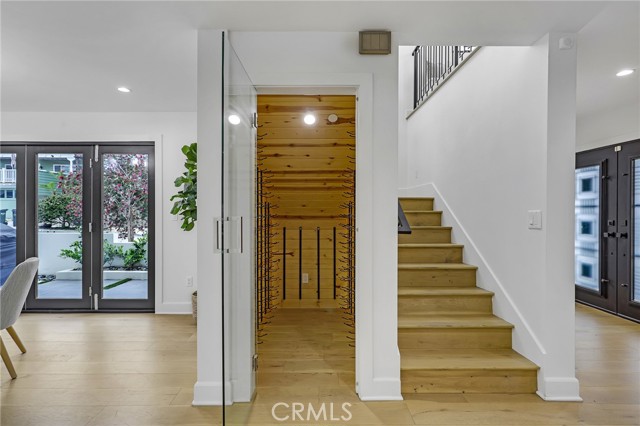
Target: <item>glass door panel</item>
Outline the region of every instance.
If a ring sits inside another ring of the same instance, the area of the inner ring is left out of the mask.
[[[101,260],[97,267],[99,276],[93,281],[100,287],[94,289],[94,303],[100,309],[150,309],[154,307],[152,281],[153,265],[153,217],[152,213],[153,192],[150,184],[153,180],[153,151],[151,146],[100,146],[99,151],[99,166],[95,170],[101,175],[95,179],[100,185],[96,192],[95,203],[100,206],[96,214],[96,222],[100,224],[100,232],[96,232],[94,257]]]
[[[249,76],[233,48],[226,32],[224,48],[224,105],[222,118],[223,134],[223,184],[222,193],[223,215],[223,288],[225,305],[224,310],[229,326],[223,329],[225,346],[224,356],[224,382],[233,384],[233,392],[224,396],[228,404],[225,408],[225,416],[237,424],[248,406],[239,402],[251,401],[255,387],[254,357],[255,351],[255,298],[254,277],[255,271],[252,241],[254,217],[255,179],[255,150],[256,134],[255,123],[257,99],[256,91]]]
[[[91,174],[88,166],[90,159],[90,149],[85,147],[33,147],[27,148],[27,192],[27,255],[40,258],[37,280],[27,300],[27,308],[89,309],[90,265],[91,260],[90,251],[91,244],[89,236]]]
[[[83,154],[79,153],[60,154],[46,153],[38,153],[37,158],[38,165],[37,178],[37,217],[38,233],[37,244],[40,261],[36,295],[37,299],[83,299],[83,283],[82,276],[84,255],[83,248],[85,244],[82,233],[83,211]]]
[[[18,262],[23,260],[24,254],[20,247],[21,243],[18,238],[19,233],[18,228],[19,205],[18,198],[22,198],[23,195],[18,187],[18,172],[23,173],[23,150],[18,147],[12,147],[2,146],[0,154],[0,286],[2,286]]]
[[[575,282],[577,286],[594,291],[600,292],[600,243],[600,182],[601,178],[600,165],[582,167],[576,170],[576,191],[575,208],[576,226],[575,233]]]

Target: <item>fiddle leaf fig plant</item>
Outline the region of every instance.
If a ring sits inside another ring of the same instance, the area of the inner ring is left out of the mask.
[[[183,174],[174,181],[175,186],[182,189],[169,199],[175,202],[170,213],[174,215],[180,215],[182,219],[182,223],[181,228],[186,231],[191,231],[194,227],[197,220],[197,142],[192,144],[183,146],[182,151],[186,158],[184,165],[186,170]]]

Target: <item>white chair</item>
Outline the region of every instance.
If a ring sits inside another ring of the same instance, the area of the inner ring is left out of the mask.
[[[7,279],[5,283],[0,289],[0,330],[6,330],[12,338],[22,353],[26,353],[26,349],[17,334],[13,327],[21,312],[30,288],[32,284],[38,269],[39,259],[34,257],[28,259],[16,266]],[[0,342],[1,357],[13,380],[17,377],[16,372],[1,337]]]

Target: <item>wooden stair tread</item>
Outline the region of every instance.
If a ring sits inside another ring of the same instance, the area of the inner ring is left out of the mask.
[[[434,197],[399,197],[400,202],[401,201],[406,200],[421,200],[430,201],[434,201]]]
[[[398,290],[398,296],[407,297],[418,296],[446,297],[451,296],[458,297],[467,296],[492,297],[495,293],[476,287],[400,287]]]
[[[442,210],[404,210],[404,214],[417,213],[425,213],[442,214]]]
[[[478,270],[477,266],[460,263],[398,263],[398,269],[414,270],[426,270],[441,269],[450,270],[454,269],[463,270]]]
[[[401,351],[401,370],[519,370],[539,370],[538,366],[518,353],[511,349],[488,349],[424,350],[407,349]]]
[[[406,243],[402,244],[398,244],[398,248],[464,248],[464,244],[446,243]]]
[[[471,329],[504,328],[511,328],[515,327],[510,323],[494,315],[452,314],[435,313],[433,314],[410,315],[404,316],[400,315],[398,319],[398,329],[418,329],[433,328],[454,329],[458,328]]]
[[[452,230],[452,226],[447,226],[427,225],[413,225],[412,227],[411,225],[411,230]]]

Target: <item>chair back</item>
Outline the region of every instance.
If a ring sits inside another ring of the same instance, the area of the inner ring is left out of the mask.
[[[11,326],[15,323],[19,316],[38,269],[39,259],[34,257],[28,259],[16,266],[7,279],[5,283],[0,289],[0,329],[5,329]]]

